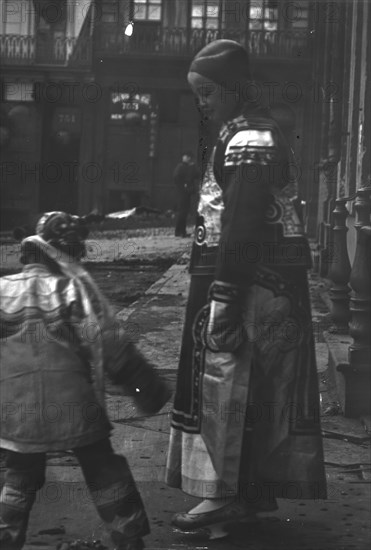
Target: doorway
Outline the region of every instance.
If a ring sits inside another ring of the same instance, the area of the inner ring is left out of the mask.
[[[56,107],[53,113],[46,117],[46,125],[44,133],[42,161],[40,172],[40,211],[47,211],[60,210],[74,214],[78,213],[78,183],[80,148],[80,113],[78,109],[65,107]]]

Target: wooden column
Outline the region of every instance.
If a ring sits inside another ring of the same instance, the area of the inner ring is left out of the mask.
[[[371,414],[371,320],[371,220],[370,131],[369,121],[370,117],[370,74],[371,46],[369,38],[370,16],[370,3],[356,0],[352,3],[347,3],[349,34],[346,41],[347,63],[348,68],[344,74],[347,92],[343,102],[345,109],[342,116],[345,122],[341,164],[339,193],[347,194],[352,191],[356,192],[356,199],[354,204],[356,240],[350,280],[351,291],[350,304],[351,319],[349,325],[351,341],[348,350],[348,361],[343,360],[335,369],[343,375],[342,385],[344,397],[344,416],[357,417]]]
[[[320,276],[326,277],[329,268],[328,253],[328,245],[329,235],[332,223],[330,218],[333,207],[331,204],[331,185],[329,181],[331,178],[331,170],[329,170],[329,164],[331,160],[328,155],[329,151],[328,145],[329,137],[330,113],[330,104],[327,90],[331,80],[331,55],[334,32],[334,23],[326,18],[324,52],[324,61],[320,95],[321,101],[321,107],[320,138],[320,159],[319,188],[320,189],[318,211],[318,221],[320,229],[319,236],[319,242],[321,250],[320,261]]]
[[[321,128],[323,113],[323,103],[321,95],[321,86],[324,80],[326,53],[326,39],[327,25],[324,17],[320,16],[316,11],[320,9],[318,3],[314,3],[312,12],[314,16],[310,26],[313,30],[312,82],[311,96],[307,107],[308,111],[307,115],[309,124],[304,133],[306,147],[303,151],[304,160],[308,168],[308,173],[306,195],[307,209],[306,230],[309,236],[318,238],[318,222],[320,179],[321,137]],[[319,249],[315,254],[315,263],[319,263]]]
[[[323,182],[326,186],[327,196],[323,204],[324,212],[323,226],[324,238],[323,244],[324,252],[323,260],[329,259],[328,265],[322,260],[320,273],[324,276],[329,276],[328,271],[331,267],[336,279],[342,281],[340,294],[344,293],[344,285],[348,283],[349,279],[344,279],[346,274],[339,271],[344,269],[347,262],[349,263],[346,247],[346,227],[345,223],[348,213],[345,207],[345,200],[342,204],[336,202],[338,182],[338,167],[341,155],[341,143],[340,136],[342,95],[343,97],[342,80],[344,68],[344,36],[345,6],[341,2],[337,7],[337,15],[329,27],[328,77],[324,84],[324,101],[326,105],[325,116],[327,124],[323,129],[323,144],[325,149],[323,153],[326,157]],[[343,306],[342,315],[336,306],[334,310],[336,320],[336,324],[340,323],[341,330],[346,328],[348,319],[344,319],[346,311]],[[339,249],[341,267],[337,267],[331,261],[333,237]],[[345,304],[343,295],[339,303]],[[337,221],[333,217],[337,215]],[[349,277],[350,267],[347,274]]]

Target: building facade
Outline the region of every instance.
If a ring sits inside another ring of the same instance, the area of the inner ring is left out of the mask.
[[[202,134],[197,109],[186,79],[191,58],[207,43],[218,38],[230,38],[242,43],[250,53],[253,74],[256,80],[255,92],[267,104],[278,104],[289,112],[289,118],[294,119],[292,141],[300,158],[303,144],[303,128],[305,124],[311,45],[309,28],[312,17],[308,2],[298,2],[294,10],[291,2],[210,0],[134,0],[102,2],[100,15],[95,26],[94,43],[94,75],[106,98],[99,106],[100,125],[102,132],[96,153],[102,168],[101,201],[107,211],[131,207],[144,202],[161,209],[174,208],[174,188],[172,174],[184,151],[189,150],[200,160],[199,138]],[[133,22],[132,35],[127,37],[123,31],[129,22]],[[137,115],[142,110],[142,116]]]
[[[0,45],[1,78],[0,82],[1,102],[0,136],[1,142],[1,227],[9,228],[28,221],[40,211],[55,209],[64,209],[73,212],[79,211],[82,193],[87,191],[81,187],[81,173],[92,159],[92,153],[89,149],[89,124],[93,115],[91,105],[97,93],[91,68],[92,34],[92,6],[90,2],[79,3],[68,0],[54,2],[21,0],[17,2],[1,0]]]
[[[186,80],[190,60],[206,43],[218,38],[229,38],[241,42],[250,52],[252,70],[256,81],[255,93],[269,106],[275,105],[284,123],[288,121],[288,136],[301,164],[305,147],[304,128],[310,118],[311,29],[314,15],[310,1],[232,0],[103,0],[98,2],[66,0],[57,3],[50,0],[21,0],[17,3],[1,0],[1,24],[0,55],[2,70],[1,85],[2,195],[3,225],[12,226],[28,216],[47,209],[63,209],[83,213],[95,210],[105,213],[145,204],[164,210],[174,207],[173,171],[183,151],[190,150],[200,159],[198,111]],[[133,23],[131,37],[124,33],[129,21]],[[299,173],[304,187],[305,174]]]
[[[319,243],[319,268],[322,274],[326,276],[329,266],[330,241],[332,240],[333,214],[336,199],[343,197],[354,197],[357,190],[370,184],[370,72],[371,58],[368,30],[370,22],[370,3],[364,0],[346,1],[342,0],[332,6],[332,10],[323,11],[322,16],[318,18],[314,31],[315,35],[312,64],[312,80],[315,86],[311,111],[310,123],[307,128],[308,161],[312,167],[312,175],[306,185],[308,199],[307,203],[308,231]],[[348,231],[348,249],[352,261],[355,251],[355,235],[353,231]],[[350,209],[348,224],[350,228],[354,226],[354,210],[351,200],[348,205]]]
[[[331,3],[331,11],[327,11],[318,20],[314,29],[316,35],[312,71],[317,93],[311,110],[312,116],[306,129],[308,162],[312,169],[312,176],[307,180],[306,191],[307,202],[306,209],[307,227],[316,244],[314,259],[319,273],[330,280],[330,297],[332,325],[326,337],[329,347],[329,365],[338,389],[342,410],[346,416],[369,416],[371,412],[371,347],[370,343],[371,325],[371,91],[370,83],[371,59],[371,44],[369,34],[371,22],[371,3],[363,0],[343,1]]]

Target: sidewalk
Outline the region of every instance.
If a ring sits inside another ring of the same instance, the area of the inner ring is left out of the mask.
[[[237,547],[253,550],[332,550],[368,550],[370,541],[370,435],[366,433],[360,422],[346,419],[339,415],[322,417],[329,497],[327,501],[279,501],[279,511],[265,515],[259,524],[241,532],[236,531],[230,540],[206,542],[173,532],[169,522],[173,512],[190,509],[198,500],[165,486],[163,478],[168,440],[171,403],[155,417],[145,417],[138,414],[131,398],[121,395],[115,387],[109,386],[107,390],[107,405],[114,426],[113,443],[116,450],[126,455],[145,502],[153,531],[146,539],[146,550],[180,550],[199,549],[231,550]],[[62,455],[49,458],[46,485],[40,493],[31,517],[26,550],[55,549],[58,542],[76,539],[99,539],[109,545],[103,526],[93,507],[79,468],[72,455]],[[139,301],[119,313],[144,352],[150,356],[170,382],[175,385],[176,373],[189,278],[186,263],[173,265],[146,293]],[[317,359],[323,405],[327,407],[336,400],[327,386],[327,347],[321,335],[322,321],[326,319],[327,311],[321,300],[313,299]],[[317,288],[321,283],[314,275],[311,279],[312,298],[318,296]]]

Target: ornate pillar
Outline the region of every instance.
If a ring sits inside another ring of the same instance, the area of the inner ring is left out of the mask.
[[[348,198],[339,198],[335,200],[336,206],[333,212],[334,225],[332,229],[332,242],[328,244],[331,257],[331,263],[328,275],[333,284],[330,290],[330,298],[332,303],[331,314],[334,326],[330,328],[330,332],[343,333],[348,333],[348,323],[350,318],[349,303],[349,299],[350,287],[348,286],[351,269],[348,253],[346,236],[348,229],[346,225],[346,220],[349,214],[346,205]]]
[[[356,252],[351,272],[350,283],[352,289],[350,303],[351,320],[349,324],[349,331],[353,341],[349,347],[348,353],[349,365],[339,365],[337,370],[343,373],[345,382],[345,403],[344,412],[345,416],[356,417],[363,415],[369,416],[371,412],[370,390],[371,376],[371,324],[370,320],[371,310],[370,306],[371,302],[371,233],[370,212],[371,202],[370,198],[371,187],[358,189],[354,206],[356,213],[356,221],[355,226],[357,234]]]
[[[353,341],[349,349],[349,358],[352,370],[362,372],[366,371],[371,372],[371,328],[370,323],[371,307],[371,241],[370,236],[371,190],[371,186],[358,189],[354,206],[356,213],[356,217],[355,228],[357,232],[357,240],[355,256],[350,278],[350,283],[352,290],[350,304],[351,320],[349,326],[349,331]]]

